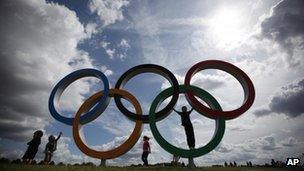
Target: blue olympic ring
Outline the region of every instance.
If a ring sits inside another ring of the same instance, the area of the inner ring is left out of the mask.
[[[65,124],[69,125],[73,125],[73,122],[74,118],[65,117],[58,113],[55,107],[55,104],[57,105],[62,94],[65,89],[72,83],[76,80],[85,77],[94,77],[98,78],[103,81],[104,86],[103,95],[100,99],[98,104],[91,110],[85,114],[81,116],[80,121],[81,124],[85,124],[97,118],[107,107],[110,101],[109,90],[109,82],[107,78],[101,71],[94,69],[82,69],[71,73],[59,81],[53,89],[50,95],[49,100],[49,110],[52,116],[57,120]],[[55,99],[55,103],[54,102]]]

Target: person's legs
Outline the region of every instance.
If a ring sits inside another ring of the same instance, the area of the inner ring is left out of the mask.
[[[49,155],[48,162],[50,163],[53,155],[51,152]]]
[[[148,152],[146,151],[144,151],[142,155],[142,161],[143,161],[145,166],[148,166],[148,159],[147,161]]]
[[[195,165],[194,162],[193,158],[188,158],[188,166],[189,168],[193,168],[197,166]]]
[[[28,160],[28,159],[23,158],[22,162],[23,160],[23,164],[27,164]]]
[[[190,149],[194,149],[195,145],[195,140],[193,127],[194,126],[190,125],[186,127],[185,128],[187,139],[187,143]],[[188,158],[188,167],[192,168],[196,167],[194,163],[194,162],[193,158]]]
[[[185,126],[185,131],[187,139],[187,143],[189,147],[190,148],[194,148],[195,146],[195,140],[193,127],[194,126],[190,125],[186,127]]]
[[[146,166],[148,166],[148,158],[149,152],[147,152],[146,157]]]
[[[48,156],[47,152],[45,152],[45,156],[43,161],[46,165],[47,160],[47,156]]]
[[[47,151],[44,162],[45,164],[49,164],[51,156],[52,155],[48,152]]]
[[[145,152],[144,159],[144,165],[147,166],[148,166],[148,162],[147,158],[148,154],[149,153]]]
[[[143,151],[141,158],[143,162],[145,161],[144,157],[144,153]]]
[[[101,159],[100,166],[105,167],[106,165],[106,159]]]
[[[189,168],[193,168],[196,167],[195,162],[194,164],[194,160],[191,156],[191,158],[188,158],[188,166]],[[190,149],[194,149],[194,147],[190,147]]]

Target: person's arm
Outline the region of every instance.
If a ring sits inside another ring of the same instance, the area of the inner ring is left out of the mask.
[[[190,113],[194,110],[193,106],[192,109],[188,112]]]
[[[57,142],[59,140],[62,134],[62,132],[60,132],[56,140]]]
[[[176,110],[173,108],[173,109],[177,114],[181,115],[182,112],[180,112]]]

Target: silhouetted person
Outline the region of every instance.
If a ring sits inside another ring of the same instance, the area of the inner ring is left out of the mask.
[[[173,110],[181,116],[182,127],[183,125],[184,127],[187,139],[187,143],[190,149],[194,149],[195,147],[195,140],[193,127],[192,123],[190,119],[190,115],[193,110],[193,107],[191,110],[187,111],[187,107],[185,106],[183,106],[182,109],[182,111],[178,111],[174,109]],[[188,166],[191,167],[195,167],[195,165],[192,157],[188,159],[189,161]]]
[[[142,161],[143,161],[145,166],[148,166],[148,158],[147,160],[149,153],[151,153],[151,150],[149,142],[149,137],[145,136],[143,138],[143,146]]]
[[[106,165],[106,159],[101,159],[100,164],[101,167],[105,167]]]
[[[234,167],[237,167],[237,163],[234,161],[233,165],[234,163]]]
[[[252,167],[252,163],[253,162],[249,161],[249,166]]]
[[[274,159],[272,159],[271,162],[271,166],[274,167],[276,166],[276,163]]]
[[[62,132],[61,131],[57,138],[56,140],[55,137],[52,135],[50,135],[48,139],[49,141],[46,145],[44,153],[45,153],[44,163],[47,164],[49,164],[53,155],[53,152],[56,151],[57,147],[57,142],[60,138],[62,134]]]
[[[233,163],[231,161],[229,165],[231,166],[229,167],[233,167]]]
[[[224,164],[226,168],[228,165],[226,161],[225,162]]]
[[[33,139],[29,142],[27,143],[28,147],[23,157],[22,158],[24,163],[29,164],[31,164],[33,160],[33,159],[38,151],[38,148],[41,142],[41,137],[43,136],[43,132],[40,130],[38,130],[34,132]]]
[[[180,158],[180,156],[174,155],[173,154],[173,159],[172,163],[173,165],[177,165]]]

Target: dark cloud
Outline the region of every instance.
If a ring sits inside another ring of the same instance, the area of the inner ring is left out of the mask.
[[[294,54],[296,50],[304,50],[304,0],[284,0],[273,7],[271,16],[265,19],[261,24],[261,33],[263,37],[273,40],[280,44],[282,48],[284,48],[288,54],[289,58],[289,62],[291,65],[295,65],[299,64],[299,60],[303,60],[301,56],[296,59]]]
[[[290,117],[296,117],[301,115],[304,114],[304,104],[303,106],[304,98],[304,79],[303,79],[298,82],[289,85],[284,87],[282,87],[281,92],[274,96],[271,101],[269,105],[271,111],[284,114]]]
[[[268,115],[272,113],[284,114],[289,117],[292,118],[299,116],[303,114],[304,114],[304,104],[303,106],[304,98],[304,79],[301,80],[290,84],[281,88],[280,92],[279,92],[273,96],[269,104],[269,109],[258,109],[253,112],[257,116],[264,116]]]
[[[268,109],[262,108],[260,109],[255,109],[257,110],[253,111],[253,114],[257,116],[257,117],[266,116],[272,113],[272,111]]]
[[[0,137],[15,140],[24,140],[28,137],[31,137],[33,132],[37,129],[43,129],[48,122],[49,115],[47,107],[49,94],[54,83],[65,74],[81,66],[92,67],[89,58],[84,52],[77,51],[77,43],[88,36],[85,32],[83,25],[78,20],[76,14],[65,7],[55,4],[48,4],[43,1],[25,1],[19,0],[13,1],[6,0],[1,1],[0,12],[0,38],[2,41],[0,45],[0,56],[1,60],[0,67]],[[75,65],[71,66],[67,63],[78,60]],[[78,96],[74,99],[80,99],[78,91]]]

